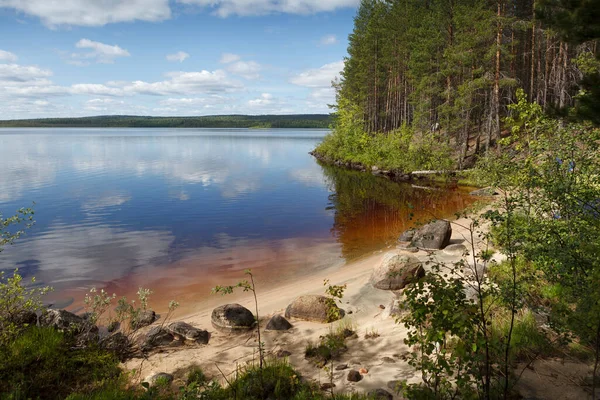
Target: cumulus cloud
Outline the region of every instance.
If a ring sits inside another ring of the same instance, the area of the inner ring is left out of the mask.
[[[158,22],[171,18],[171,11],[168,0],[62,0],[58,1],[38,0],[0,0],[0,8],[8,8],[27,15],[39,18],[46,26],[55,27],[61,25],[86,26],[101,26],[111,23],[142,21]]]
[[[320,44],[325,46],[330,45],[332,45],[338,43],[338,40],[336,36],[332,34],[328,35],[326,35],[321,38],[320,40]]]
[[[259,98],[251,100],[248,103],[250,107],[261,107],[267,105],[271,105],[273,102],[273,97],[271,94],[267,93],[263,93]]]
[[[260,76],[259,72],[261,69],[261,65],[254,61],[236,61],[238,62],[231,63],[226,66],[227,71],[233,74],[241,76],[247,79],[258,79]]]
[[[333,11],[337,9],[357,6],[360,0],[329,0],[325,1],[319,0],[178,0],[178,2],[186,4],[194,4],[203,7],[212,9],[217,16],[226,17],[233,15],[247,16],[256,15],[262,15],[274,13],[307,14],[311,14],[319,12]]]
[[[225,64],[231,63],[237,61],[238,61],[242,58],[239,55],[230,53],[223,53],[220,59],[220,63]]]
[[[188,53],[181,51],[178,52],[173,54],[168,54],[166,57],[167,61],[174,62],[182,62],[191,56]]]
[[[121,57],[129,57],[130,53],[117,45],[110,45],[87,39],[81,39],[76,43],[75,47],[82,49],[90,49],[90,52],[78,53],[74,53],[70,54],[70,58],[67,62],[77,66],[82,66],[89,65],[89,61],[93,61],[99,63],[109,64],[114,63],[115,59]]]
[[[326,64],[319,68],[314,69],[310,69],[294,76],[290,80],[290,82],[296,85],[312,88],[323,88],[330,87],[333,80],[338,77],[344,66],[344,61],[339,61],[327,64]]]
[[[16,64],[0,64],[0,85],[6,85],[25,83],[39,85],[40,84],[46,84],[49,82],[46,78],[52,76],[52,71],[35,66],[24,66]]]
[[[142,81],[135,81],[125,86],[123,90],[128,94],[164,95],[183,94],[214,93],[232,91],[244,87],[239,83],[230,79],[223,70],[209,71],[204,70],[197,72],[184,72],[180,71],[170,72],[166,74],[167,79],[163,81],[149,83]]]
[[[15,54],[7,51],[3,50],[0,49],[0,61],[5,62],[16,62],[18,58]]]

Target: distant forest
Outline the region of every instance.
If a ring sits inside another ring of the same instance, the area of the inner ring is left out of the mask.
[[[332,120],[332,116],[325,114],[299,114],[297,115],[262,115],[258,116],[240,115],[229,115],[186,117],[159,117],[137,116],[103,116],[72,118],[55,118],[12,120],[0,120],[0,127],[76,127],[80,128],[89,127],[119,127],[142,128],[328,128]]]

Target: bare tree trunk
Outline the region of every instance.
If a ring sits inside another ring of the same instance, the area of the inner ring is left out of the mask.
[[[495,68],[493,95],[491,103],[491,130],[488,139],[500,139],[500,82],[501,60],[501,51],[503,31],[503,27],[501,19],[502,15],[502,0],[497,0],[497,30],[496,45]],[[490,148],[491,140],[486,146],[486,151]]]

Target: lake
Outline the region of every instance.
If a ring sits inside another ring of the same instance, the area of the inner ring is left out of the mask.
[[[435,217],[447,217],[473,202],[465,190],[421,188],[408,184],[399,184],[368,174],[320,165],[309,153],[327,132],[321,130],[173,129],[0,129],[0,210],[6,218],[19,208],[34,205],[36,224],[17,242],[0,253],[0,270],[10,271],[16,267],[27,277],[36,276],[38,282],[55,287],[53,302],[60,307],[80,302],[84,292],[95,286],[120,294],[132,294],[141,286],[153,288],[159,298],[168,297],[193,302],[208,296],[212,286],[242,277],[244,269],[251,268],[263,284],[275,284],[323,268],[340,268],[346,262],[392,245],[400,233],[414,223]]]

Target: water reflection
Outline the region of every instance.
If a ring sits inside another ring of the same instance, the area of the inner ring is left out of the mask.
[[[447,216],[467,205],[470,200],[460,191],[431,191],[398,184],[366,174],[319,165],[308,153],[324,135],[325,131],[287,130],[262,131],[214,129],[194,130],[128,129],[92,130],[87,129],[50,130],[0,129],[0,209],[6,216],[18,208],[36,202],[36,224],[26,236],[0,254],[0,271],[19,266],[22,271],[56,287],[59,295],[78,297],[92,285],[112,288],[121,293],[134,293],[138,286],[152,286],[159,296],[176,294],[192,301],[207,295],[211,284],[222,282],[219,277],[238,275],[244,268],[253,268],[262,281],[273,283],[335,265],[393,243],[399,232],[415,221],[433,216]]]
[[[384,178],[356,171],[349,171],[330,166],[322,165],[323,174],[331,192],[329,209],[334,210],[334,220],[331,230],[333,234],[342,245],[342,254],[347,259],[351,259],[394,242],[400,233],[420,222],[424,222],[436,218],[447,218],[457,211],[465,208],[473,202],[473,198],[467,195],[465,190],[443,188],[420,187],[407,183],[396,183]]]

